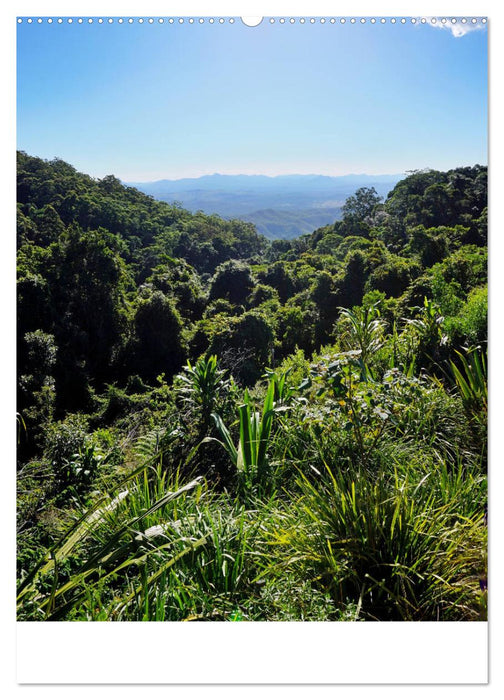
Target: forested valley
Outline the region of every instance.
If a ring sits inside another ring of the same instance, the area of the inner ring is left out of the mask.
[[[487,609],[487,167],[412,171],[382,200],[373,188],[360,188],[344,203],[341,220],[292,240],[266,240],[251,223],[191,212],[140,193],[112,176],[94,180],[61,160],[46,161],[19,151],[17,231],[17,568],[19,620],[259,621],[486,620]]]

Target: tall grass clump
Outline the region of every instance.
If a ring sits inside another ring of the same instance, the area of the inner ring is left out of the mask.
[[[202,442],[217,442],[223,447],[229,458],[237,476],[238,491],[243,496],[263,496],[274,491],[275,483],[273,464],[271,458],[271,453],[275,446],[274,420],[277,415],[288,410],[287,404],[291,398],[291,392],[286,383],[286,375],[278,375],[270,371],[268,385],[261,410],[257,409],[248,392],[244,392],[243,402],[237,407],[238,441],[234,439],[231,431],[218,413],[211,413],[219,438],[208,437]]]
[[[38,619],[49,620],[72,619],[72,615],[87,601],[93,600],[106,592],[108,602],[113,604],[116,612],[142,589],[137,577],[144,576],[151,586],[178,560],[203,543],[204,537],[197,540],[181,537],[173,527],[177,511],[175,502],[184,498],[187,493],[200,488],[200,477],[182,486],[175,483],[171,489],[159,471],[154,470],[154,479],[149,477],[148,469],[142,466],[119,484],[115,495],[103,496],[91,507],[77,516],[74,523],[48,550],[42,559],[20,580],[18,588],[18,614],[20,619]]]
[[[327,466],[326,473],[316,480],[303,475],[298,478],[301,495],[280,519],[280,525],[270,533],[272,551],[271,572],[294,572],[298,578],[312,581],[314,587],[329,594],[336,608],[343,608],[353,601],[362,620],[457,620],[480,619],[483,615],[480,582],[486,578],[485,544],[484,491],[479,483],[474,485],[473,494],[477,502],[470,513],[461,513],[456,491],[446,475],[444,483],[437,474],[415,474],[383,473],[374,478],[362,473],[358,479]]]
[[[486,354],[478,347],[468,351],[464,354],[456,350],[456,359],[449,362],[450,369],[468,419],[473,444],[475,448],[481,455],[483,464],[486,468],[487,458],[488,403],[488,396]]]

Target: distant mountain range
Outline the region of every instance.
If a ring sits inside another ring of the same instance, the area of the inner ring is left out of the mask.
[[[374,187],[380,196],[385,197],[398,181],[404,178],[404,174],[384,175],[369,175],[363,174],[339,176],[307,175],[282,175],[273,177],[261,175],[228,175],[214,174],[200,177],[171,180],[166,179],[153,182],[134,182],[126,183],[159,200],[176,203],[193,212],[200,210],[208,214],[217,214],[227,219],[238,218],[254,223],[258,231],[270,239],[293,238],[335,221],[341,216],[341,206],[359,187]]]

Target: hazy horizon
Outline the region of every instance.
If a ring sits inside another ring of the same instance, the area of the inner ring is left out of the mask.
[[[212,172],[206,172],[199,175],[176,177],[160,177],[153,180],[138,180],[122,181],[133,183],[137,182],[142,183],[153,183],[161,181],[175,182],[181,180],[197,180],[216,176],[225,177],[262,177],[270,179],[284,177],[317,177],[340,178],[348,178],[352,177],[357,178],[363,177],[376,178],[389,178],[396,177],[400,175],[406,175],[406,172],[392,173],[383,173],[347,172],[340,174],[335,174],[316,172],[286,172],[273,174],[257,172],[226,172],[214,171]],[[482,163],[479,165],[487,165]]]
[[[144,179],[134,178],[126,178],[109,169],[98,173],[83,169],[76,164],[57,154],[50,155],[32,152],[18,146],[18,150],[25,152],[29,155],[47,160],[59,159],[66,162],[77,170],[97,179],[112,175],[127,184],[144,183],[154,183],[160,181],[198,180],[207,177],[218,176],[241,177],[263,177],[267,178],[290,177],[326,177],[331,178],[358,177],[383,178],[400,176],[405,177],[411,172],[429,169],[446,171],[463,167],[472,167],[476,165],[488,166],[487,159],[478,161],[461,163],[457,162],[442,168],[437,168],[427,165],[395,172],[347,171],[337,173],[333,171],[321,172],[310,171],[260,172],[256,171],[246,172],[246,169],[229,172],[216,169],[210,169],[203,172],[173,176],[168,176],[158,173]]]

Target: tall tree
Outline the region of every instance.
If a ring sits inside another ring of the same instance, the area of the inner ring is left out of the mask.
[[[152,383],[160,374],[165,374],[167,379],[171,379],[181,368],[186,358],[186,349],[182,334],[182,320],[173,300],[158,290],[146,298],[139,301],[134,318],[134,328],[136,337],[134,354],[136,369],[143,377]]]
[[[210,289],[210,299],[215,299],[219,298],[226,299],[232,303],[237,305],[245,303],[254,286],[250,266],[246,263],[234,260],[229,260],[218,267],[212,281]]]
[[[351,196],[347,198],[342,208],[342,223],[337,232],[345,235],[368,236],[370,228],[370,221],[368,221],[377,205],[382,201],[382,197],[378,195],[374,187],[361,187]]]

